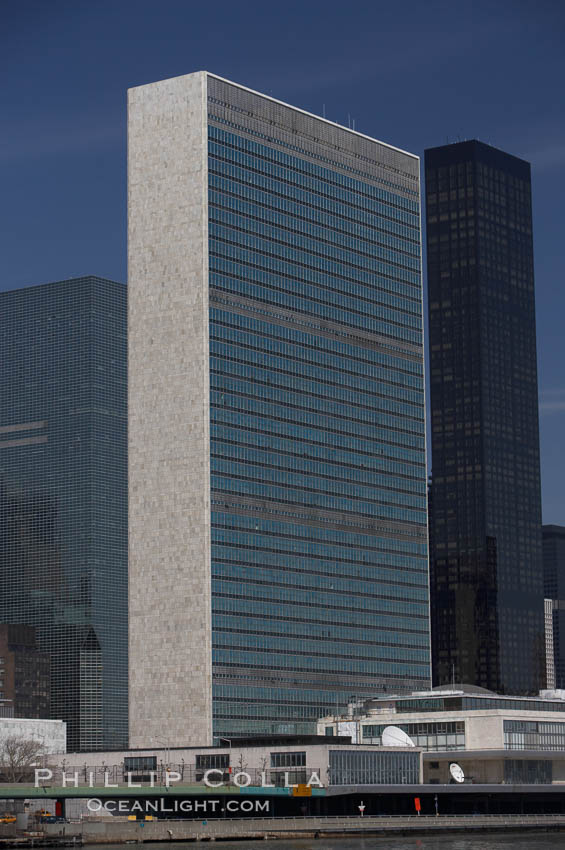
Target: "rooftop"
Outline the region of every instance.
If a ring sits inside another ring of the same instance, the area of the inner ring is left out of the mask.
[[[492,699],[509,700],[550,701],[565,702],[565,690],[541,690],[537,696],[529,696],[498,694],[487,689],[473,685],[456,683],[452,685],[442,685],[426,691],[416,691],[409,693],[395,694],[386,696],[380,695],[370,699],[366,702],[380,702],[389,703],[393,701],[436,698],[441,697],[456,697],[467,696],[482,697]]]

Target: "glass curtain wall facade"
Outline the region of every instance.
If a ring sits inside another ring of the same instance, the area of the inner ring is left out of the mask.
[[[437,751],[454,750],[465,750],[465,720],[457,721],[400,723],[395,725],[407,734],[411,739],[416,747],[420,747],[425,750]],[[391,724],[363,724],[361,728],[363,742],[368,742],[380,746],[382,742],[382,732]]]
[[[548,750],[563,751],[565,747],[565,723],[518,720],[504,720],[504,749],[535,750]]]
[[[330,751],[329,756],[330,785],[397,785],[405,784],[416,785],[420,783],[421,754],[417,752],[401,752],[370,750],[348,751]]]
[[[210,372],[210,440],[212,511],[212,583],[213,709],[215,734],[309,731],[317,715],[344,706],[352,696],[426,685],[429,677],[428,592],[426,553],[426,486],[418,177],[417,160],[397,155],[397,168],[345,153],[328,143],[324,125],[211,77],[208,81]],[[321,141],[312,145],[311,127]]]
[[[432,479],[430,497],[430,535],[432,643],[434,685],[456,681],[479,685],[499,693],[536,694],[544,684],[544,617],[541,554],[541,514],[536,349],[530,164],[482,143],[471,141],[427,150],[425,155],[429,302],[429,326],[432,435]]]
[[[66,720],[68,750],[112,749],[127,745],[127,541],[126,402],[126,289],[124,285],[92,276],[0,293],[0,568],[2,579],[0,622],[34,625],[38,647],[51,658],[51,718]]]

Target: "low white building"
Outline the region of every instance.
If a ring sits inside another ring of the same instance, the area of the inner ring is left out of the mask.
[[[352,707],[346,717],[327,716],[318,720],[318,734],[329,736],[347,735],[359,743],[380,745],[382,732],[389,725],[397,726],[409,735],[415,745],[426,751],[487,750],[493,749],[558,751],[565,750],[565,701],[563,692],[545,691],[538,697],[517,697],[498,695],[483,689],[471,686],[438,687],[430,691],[377,698]]]
[[[387,785],[418,784],[422,781],[422,751],[418,748],[390,748],[358,747],[346,738],[334,739],[312,735],[265,735],[247,738],[218,739],[219,746],[172,748],[162,746],[119,751],[63,754],[49,758],[50,778],[55,785],[61,782],[63,773],[78,777],[79,783],[89,782],[93,784],[138,782],[162,784],[170,773],[176,785],[204,783],[208,771],[214,771],[209,776],[210,781],[230,785],[263,785],[280,787],[311,783],[315,788],[332,785],[383,784]]]
[[[561,691],[542,691],[538,697],[518,697],[499,695],[478,687],[458,685],[451,687],[439,687],[430,691],[376,698],[351,707],[347,716],[325,716],[318,721],[318,734],[330,737],[350,736],[361,745],[380,746],[383,731],[388,726],[395,726],[407,734],[415,745],[424,750],[424,782],[450,782],[449,764],[454,761],[467,764],[466,775],[477,782],[541,783],[565,781],[565,694]]]
[[[0,717],[0,751],[5,740],[9,738],[20,738],[38,741],[42,746],[42,754],[66,753],[67,740],[66,731],[66,723],[60,720],[15,718],[9,717]]]

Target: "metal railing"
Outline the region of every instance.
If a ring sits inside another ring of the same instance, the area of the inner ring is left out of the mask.
[[[296,784],[306,784],[314,774],[324,783],[320,768],[312,767],[291,768],[249,767],[245,764],[228,767],[197,767],[183,762],[167,764],[162,762],[152,767],[141,767],[129,768],[123,763],[110,765],[67,764],[63,762],[56,766],[46,764],[44,769],[49,769],[53,775],[46,780],[41,773],[39,784],[50,785],[74,784],[76,778],[79,785],[100,786],[137,786],[197,785],[205,784],[205,775],[209,771],[209,781],[212,785],[267,787],[285,787]],[[34,782],[35,776],[33,768],[22,771],[21,782]],[[0,782],[8,782],[0,772]]]

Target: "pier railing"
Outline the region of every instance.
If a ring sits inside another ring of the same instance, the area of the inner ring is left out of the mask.
[[[203,768],[183,763],[159,764],[152,769],[127,769],[123,763],[95,765],[70,763],[63,762],[56,766],[45,764],[40,770],[50,769],[52,775],[47,779],[45,773],[38,774],[40,784],[59,786],[74,784],[87,785],[92,787],[107,786],[135,786],[198,785],[205,784],[205,777],[208,772],[208,782],[213,786],[265,786],[283,787],[300,784],[307,784],[313,774],[324,782],[320,767],[280,768],[238,766],[219,768]],[[19,783],[35,783],[35,766],[20,769],[15,781]],[[14,776],[4,775],[0,766],[0,783],[14,784]]]

